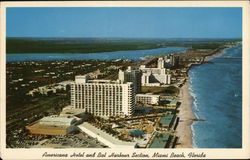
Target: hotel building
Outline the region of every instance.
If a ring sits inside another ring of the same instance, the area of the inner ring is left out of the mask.
[[[156,86],[167,85],[171,84],[171,75],[166,73],[166,69],[164,68],[165,66],[165,62],[163,58],[160,58],[158,59],[157,68],[146,68],[146,66],[141,64],[140,69],[142,71],[142,75],[141,80],[142,86]]]
[[[160,96],[160,95],[143,94],[137,94],[136,97],[136,103],[147,104],[153,105],[157,105],[159,104]]]
[[[127,115],[128,116],[132,115],[134,108],[135,100],[134,87],[132,82],[123,83],[119,80],[115,81],[105,80],[89,80],[87,76],[75,76],[75,82],[71,86],[71,104],[73,108],[78,109],[83,109],[87,112],[91,113],[97,116],[123,116]]]
[[[172,54],[170,54],[164,57],[165,64],[164,62],[164,64],[165,68],[178,67],[180,59],[180,57]]]
[[[123,83],[128,82],[133,82],[135,91],[136,94],[141,92],[141,78],[142,74],[141,70],[137,69],[133,67],[129,66],[127,70],[124,71],[120,70],[119,71],[118,79]]]

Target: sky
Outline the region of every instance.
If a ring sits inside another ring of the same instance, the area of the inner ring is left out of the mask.
[[[242,8],[236,7],[214,7],[210,8],[206,7],[201,7],[195,8],[187,7],[183,8],[179,7],[152,7],[148,8],[142,7],[129,8],[103,7],[99,8],[89,7],[76,8],[68,7],[59,8],[59,7],[22,8],[7,8],[7,37],[85,37],[108,38],[114,37],[135,38],[242,38]]]

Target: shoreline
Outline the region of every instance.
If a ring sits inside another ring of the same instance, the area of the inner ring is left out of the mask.
[[[227,47],[221,50],[216,53],[205,57],[204,60],[205,61],[209,61],[213,59],[218,57],[226,51],[224,50],[226,50],[230,48],[235,47],[233,46],[231,47]]]
[[[178,145],[175,147],[178,148],[193,148],[193,135],[191,127],[192,124],[194,119],[196,118],[193,112],[192,108],[193,102],[194,100],[192,96],[189,92],[189,79],[187,79],[187,80],[180,90],[179,96],[181,103],[180,107],[180,111],[178,115],[180,119],[177,129],[176,128],[177,134],[176,134],[179,138]]]
[[[184,85],[180,88],[180,92],[178,96],[181,102],[179,113],[178,115],[180,119],[178,126],[176,130],[177,132],[176,134],[179,138],[178,142],[179,144],[175,147],[178,148],[193,148],[193,132],[191,127],[193,123],[193,121],[197,119],[193,111],[193,105],[194,99],[192,95],[190,94],[189,89],[189,73],[187,76],[187,79]],[[224,53],[227,49],[237,46],[238,45],[232,45],[234,46],[227,47],[223,49],[212,55],[206,56],[204,59],[204,61],[208,61],[213,59],[219,56]],[[192,65],[191,65],[188,70],[192,68]],[[203,63],[199,64],[202,65]]]
[[[238,44],[236,45],[234,45],[228,46],[213,54],[205,57],[204,60],[204,61],[208,61],[218,57],[222,54],[228,49],[239,46]]]

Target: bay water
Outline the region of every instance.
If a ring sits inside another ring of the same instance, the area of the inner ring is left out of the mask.
[[[150,49],[142,50],[137,50],[117,51],[109,52],[89,53],[20,53],[22,54],[18,53],[7,54],[6,58],[7,62],[11,62],[32,61],[45,61],[64,60],[88,60],[93,59],[104,60],[123,59],[123,60],[127,59],[136,61],[140,61],[142,59],[141,58],[152,55],[158,55],[184,51],[188,48],[180,47],[167,47],[165,48]]]

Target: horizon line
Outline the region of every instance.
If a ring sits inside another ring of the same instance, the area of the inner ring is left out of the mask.
[[[81,38],[98,39],[242,39],[242,37],[170,37],[166,38],[162,37],[48,37],[32,36],[26,36],[28,37],[20,36],[6,36],[6,38],[70,38],[68,39],[73,38]]]

